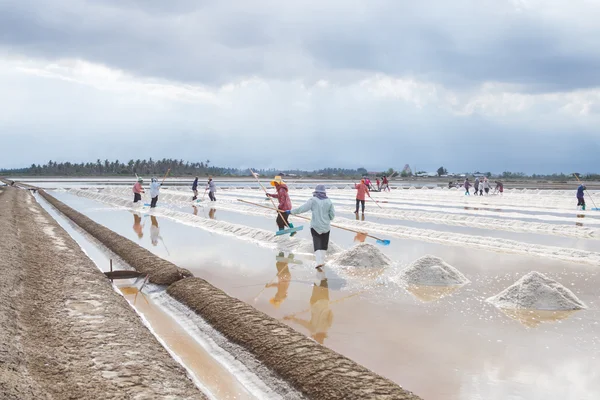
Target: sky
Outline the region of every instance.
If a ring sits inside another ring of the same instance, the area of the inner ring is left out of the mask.
[[[600,23],[600,0],[288,0],[41,0],[37,1],[5,0],[0,1],[0,168],[21,167],[50,160],[79,162],[106,159],[176,158],[191,161],[210,160],[214,166],[315,169],[327,167],[400,169],[407,163],[420,170],[433,171],[442,165],[452,172],[474,171],[543,173],[564,172],[600,172]]]

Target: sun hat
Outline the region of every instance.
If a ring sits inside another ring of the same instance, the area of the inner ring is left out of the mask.
[[[277,175],[279,176],[275,176],[273,180],[270,182],[271,186],[275,186],[275,184],[282,184],[284,183],[281,176]]]
[[[316,186],[314,193],[321,193],[326,194],[326,190],[325,185],[321,184],[320,184]]]

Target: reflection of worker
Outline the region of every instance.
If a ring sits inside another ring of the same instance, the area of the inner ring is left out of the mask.
[[[140,240],[143,236],[143,227],[141,223],[142,221],[142,217],[137,214],[134,213],[133,215],[134,217],[133,231],[134,230]]]
[[[367,237],[367,235],[368,234],[364,233],[357,232],[356,236],[354,238],[354,242],[357,242],[364,243]]]
[[[290,287],[291,274],[289,270],[289,265],[287,261],[279,261],[276,263],[278,283],[270,283],[265,286],[268,288],[277,287],[277,291],[273,298],[272,297],[269,301],[275,308],[279,308],[282,302],[287,298],[288,291],[289,285]],[[280,251],[278,258],[280,259],[284,257],[284,253]],[[293,254],[290,254],[290,258],[293,258]]]
[[[157,219],[155,216],[151,216],[151,221],[152,225],[150,229],[150,232],[152,245],[157,246],[160,232],[160,228],[159,228]]]
[[[209,218],[214,220],[215,218],[216,209],[215,208],[211,208],[209,211]]]
[[[310,299],[310,307],[311,316],[310,320],[305,320],[297,318],[294,316],[284,317],[284,319],[293,321],[308,329],[312,338],[319,343],[322,344],[327,336],[327,332],[332,325],[333,319],[333,313],[329,306],[329,292],[327,280],[323,272],[321,276],[320,284],[314,284],[311,298]]]
[[[192,206],[193,208],[193,213],[196,217],[198,214],[198,208],[196,206]]]

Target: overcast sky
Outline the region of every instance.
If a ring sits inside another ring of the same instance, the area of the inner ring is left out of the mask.
[[[375,169],[402,168],[405,163],[430,171],[442,165],[451,171],[600,172],[600,1],[584,0],[182,0],[2,0],[0,4],[0,167],[17,167],[49,161],[86,161],[98,159],[177,158],[192,161],[210,159],[214,165],[312,169],[331,166]]]

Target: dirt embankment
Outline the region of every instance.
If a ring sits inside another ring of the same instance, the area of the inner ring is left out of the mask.
[[[69,398],[98,399],[165,398],[201,399],[206,398],[193,384],[182,367],[173,359],[144,325],[125,300],[114,291],[110,284],[77,244],[32,197],[26,190],[4,187],[0,196],[0,399],[65,399]]]
[[[161,285],[169,285],[185,277],[193,276],[190,272],[154,255],[154,254],[128,239],[99,224],[56,199],[44,191],[40,189],[39,194],[66,216],[101,242],[109,249],[120,257],[131,266],[141,273],[148,274],[150,282]]]

